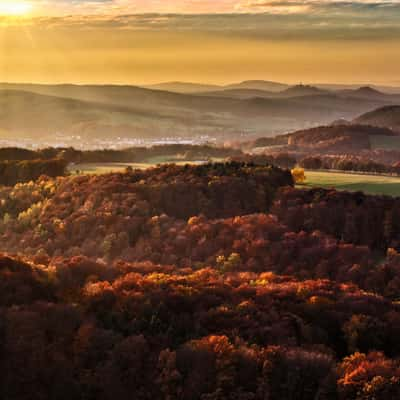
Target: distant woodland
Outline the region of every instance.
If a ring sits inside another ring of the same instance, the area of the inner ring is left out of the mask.
[[[346,124],[341,123],[297,131],[284,135],[273,137],[260,138],[252,141],[235,145],[242,150],[244,154],[233,156],[234,159],[247,162],[255,162],[259,164],[272,163],[283,168],[293,168],[296,164],[306,169],[320,170],[318,169],[366,172],[398,175],[400,171],[400,135],[399,130],[393,130],[389,128],[355,124]]]
[[[105,162],[138,163],[161,156],[166,157],[170,156],[173,157],[177,156],[181,157],[182,161],[199,160],[207,161],[208,158],[224,158],[231,157],[242,154],[241,150],[228,147],[221,147],[205,145],[170,144],[172,145],[156,145],[149,147],[132,147],[124,149],[114,150],[105,149],[95,150],[78,150],[72,147],[66,148],[56,148],[52,147],[36,150],[31,150],[15,147],[8,147],[0,148],[0,161],[19,161],[36,160],[40,159],[45,160],[60,158],[68,162],[79,163],[96,163]]]
[[[232,157],[234,158],[243,153],[238,149],[201,145],[164,145],[149,147],[135,147],[118,150],[77,150],[73,148],[46,148],[38,150],[32,150],[10,147],[0,148],[0,185],[12,186],[18,183],[24,183],[37,180],[40,176],[54,177],[67,175],[67,166],[82,163],[141,163],[161,157],[166,160],[170,157],[175,161],[177,157],[181,161],[197,161],[205,162],[214,158],[226,159]]]

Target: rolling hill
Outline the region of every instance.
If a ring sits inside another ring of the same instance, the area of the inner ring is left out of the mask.
[[[220,90],[205,92],[197,92],[196,95],[205,96],[217,97],[234,98],[240,99],[261,98],[270,98],[279,97],[279,91],[278,93],[270,91],[261,90],[257,89],[250,89],[242,88],[244,89],[237,88],[239,89],[228,89]]]
[[[385,106],[364,114],[355,119],[354,122],[360,124],[367,124],[376,126],[389,128],[394,130],[400,132],[400,105],[394,105],[390,106]]]
[[[397,134],[391,130],[386,128],[378,128],[365,125],[340,125],[338,126],[328,126],[313,128],[292,133],[293,134],[288,135],[288,144],[305,148],[309,147],[312,148],[326,149],[332,147],[343,147],[343,151],[347,148],[342,146],[348,146],[347,149],[352,149],[356,148],[363,149],[369,149],[370,147],[369,140],[370,136],[397,136]]]
[[[380,99],[385,98],[390,95],[387,94],[377,90],[369,86],[365,86],[357,89],[349,89],[338,92],[342,95],[354,97],[359,97],[371,99]]]
[[[178,93],[182,93],[186,94],[195,93],[207,92],[222,89],[222,87],[218,85],[204,84],[199,83],[181,82],[166,82],[162,83],[150,85],[146,85],[142,86],[142,87],[154,90],[169,91]]]
[[[275,92],[279,92],[289,88],[291,86],[284,83],[276,82],[261,80],[247,80],[242,82],[230,84],[222,88],[227,89],[250,89],[268,91]]]
[[[322,89],[334,91],[343,91],[350,90],[352,91],[357,90],[360,88],[368,87],[374,90],[382,92],[388,94],[400,94],[400,88],[395,86],[380,85],[358,84],[349,84],[315,83],[314,86]]]
[[[270,92],[275,93],[282,92],[293,87],[299,86],[308,87],[312,86],[313,87],[321,90],[339,92],[351,92],[366,88],[386,94],[400,94],[400,87],[377,85],[353,84],[340,84],[320,83],[291,85],[284,83],[260,80],[246,80],[246,81],[224,85],[215,85],[199,83],[183,82],[168,82],[151,85],[144,85],[143,87],[152,89],[170,91],[180,93],[199,93],[223,91],[234,90],[252,90]],[[360,94],[362,95],[363,89]]]
[[[205,95],[219,97],[226,97],[247,99],[250,98],[290,98],[306,96],[315,96],[319,95],[330,94],[330,92],[325,90],[320,89],[312,86],[304,85],[299,85],[290,87],[281,91],[270,91],[258,89],[244,88],[233,88],[229,89],[219,90],[208,92],[202,92],[196,93],[200,95]]]
[[[260,138],[253,142],[250,147],[257,148],[279,146],[280,151],[291,151],[303,153],[319,153],[342,154],[352,154],[359,151],[372,149],[371,142],[377,143],[376,138],[383,140],[390,138],[400,138],[400,134],[390,129],[383,127],[379,127],[357,124],[335,125],[323,126],[297,131],[284,135],[280,135],[273,138]]]
[[[62,135],[75,135],[88,138],[110,138],[118,136],[134,134],[146,137],[154,134],[153,130],[157,124],[160,131],[171,125],[185,126],[185,120],[176,115],[169,115],[165,113],[159,113],[141,108],[127,107],[120,105],[87,101],[65,97],[60,97],[16,90],[0,90],[0,137],[5,138],[13,137],[32,138],[36,139],[53,137],[57,134]]]
[[[293,97],[310,96],[327,94],[330,93],[326,90],[321,89],[314,86],[306,85],[295,85],[297,86],[290,87],[286,89],[279,93],[280,98],[281,97]]]
[[[142,87],[151,89],[175,92],[178,93],[192,94],[197,93],[237,90],[254,90],[275,92],[279,92],[289,88],[290,85],[283,83],[260,80],[246,80],[246,81],[224,85],[216,85],[199,83],[185,82],[166,82],[150,85],[142,85]]]
[[[219,140],[236,139],[242,137],[267,136],[310,127],[329,124],[331,121],[344,118],[350,120],[364,113],[377,108],[392,104],[391,100],[361,98],[343,96],[309,87],[296,87],[281,94],[262,91],[265,97],[253,91],[238,89],[230,89],[237,94],[242,93],[238,97],[204,94],[200,95],[176,93],[133,86],[103,85],[48,85],[26,84],[0,84],[0,137],[7,138],[46,137],[53,138],[55,134],[80,136],[87,141],[100,140],[115,140],[115,138],[137,139],[146,138],[156,139],[173,138],[215,138]],[[272,93],[269,98],[266,93]]]

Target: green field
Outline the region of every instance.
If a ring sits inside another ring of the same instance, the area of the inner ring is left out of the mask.
[[[306,171],[306,181],[304,186],[313,187],[334,188],[339,190],[356,191],[362,191],[368,194],[381,194],[393,196],[400,196],[400,177],[379,176],[373,175],[353,174],[333,172],[317,171]]]

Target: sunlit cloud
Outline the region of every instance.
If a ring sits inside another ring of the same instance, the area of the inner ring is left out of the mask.
[[[369,4],[353,4],[338,2],[323,6],[313,2],[315,6],[307,12],[302,12],[297,8],[293,11],[284,13],[280,7],[288,7],[283,4],[269,13],[217,13],[199,14],[157,13],[135,14],[108,14],[104,13],[94,14],[71,14],[63,16],[45,16],[32,18],[23,22],[39,29],[77,29],[104,32],[108,30],[136,30],[152,32],[159,31],[179,32],[184,31],[196,32],[201,34],[228,35],[234,37],[249,38],[253,40],[292,39],[322,40],[333,39],[349,40],[354,39],[400,39],[400,4],[386,4],[380,7],[373,6]],[[6,18],[7,23],[11,22]],[[0,16],[0,25],[2,20]]]
[[[267,12],[273,14],[282,14],[301,13],[305,13],[311,9],[313,4],[309,2],[305,1],[287,1],[283,0],[263,1],[254,1],[248,0],[239,3],[235,5],[235,9],[239,11],[254,12]]]
[[[400,5],[400,0],[300,0],[180,0],[65,0],[28,0],[36,15],[103,14],[161,13],[177,13],[200,14],[223,13],[245,13],[298,14],[310,12],[324,12],[330,10],[335,10],[343,13],[370,10],[391,9],[399,12],[396,8]]]
[[[71,0],[73,1],[61,0],[57,1],[51,0],[30,0],[36,15],[96,14],[119,14],[142,13],[218,13],[231,12],[235,10],[236,2],[232,0],[220,0],[216,1],[212,0],[146,0]]]
[[[398,78],[400,35],[400,1],[379,1],[269,0],[170,1],[160,0],[106,0],[102,1],[76,0],[71,1],[27,0],[32,7],[31,18],[12,18],[0,15],[0,38],[2,49],[8,56],[0,59],[0,74],[7,80],[74,82],[154,82],[160,80],[172,80],[231,81],[251,78],[283,80],[329,80],[332,75],[337,80],[355,80],[365,73],[365,79],[392,81]]]
[[[373,12],[377,14],[389,12],[400,14],[400,0],[336,0],[333,1],[329,0],[242,0],[235,5],[235,10],[243,12],[281,14],[283,15],[297,13],[297,14],[316,13],[322,14],[335,12],[335,15],[351,16],[362,16],[362,13],[369,13]]]

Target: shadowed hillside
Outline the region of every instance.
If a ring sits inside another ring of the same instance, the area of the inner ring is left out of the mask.
[[[395,106],[388,106],[380,108],[362,115],[355,120],[356,123],[360,123],[389,128],[400,132],[400,106],[393,105]]]
[[[399,134],[388,128],[377,127],[365,125],[334,125],[317,127],[293,132],[289,134],[277,136],[273,138],[260,138],[246,145],[245,147],[269,147],[280,146],[281,150],[303,151],[349,153],[362,150],[371,150],[371,138],[379,137],[383,138],[394,137],[399,137]]]

